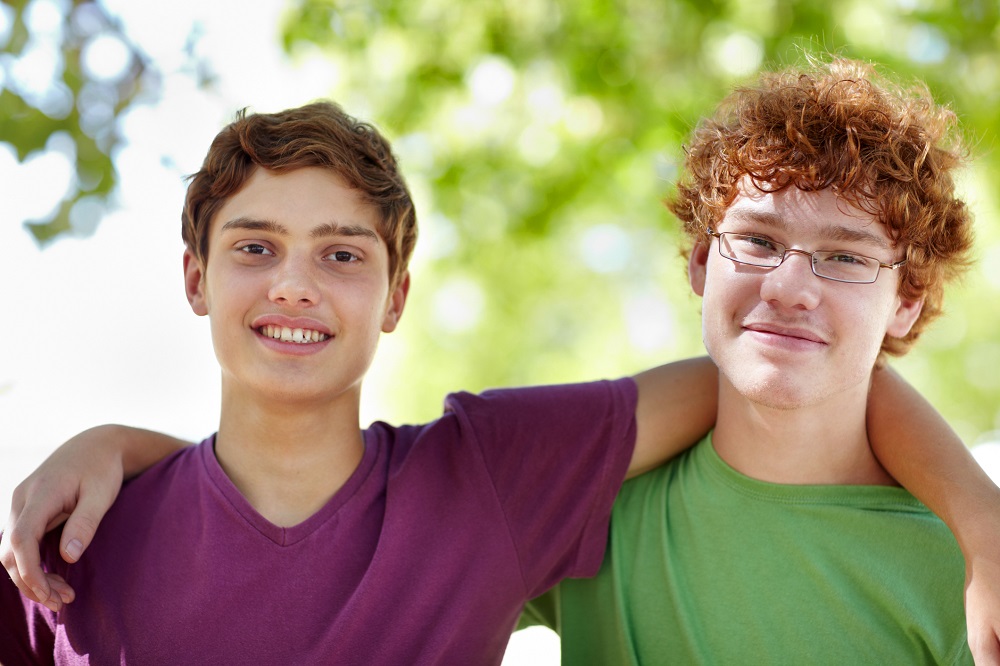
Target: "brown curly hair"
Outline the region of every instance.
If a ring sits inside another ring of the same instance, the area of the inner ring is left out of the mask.
[[[319,167],[332,170],[351,187],[361,192],[365,200],[377,209],[379,216],[379,232],[388,247],[390,285],[394,289],[405,272],[416,241],[417,227],[414,205],[389,143],[375,128],[348,115],[337,105],[330,102],[317,102],[270,114],[238,112],[236,119],[216,135],[200,170],[191,176],[182,215],[182,238],[203,264],[207,261],[210,221],[226,201],[243,187],[259,166],[282,173],[304,167]]]
[[[758,189],[772,191],[793,185],[807,192],[833,187],[840,197],[884,223],[893,242],[906,249],[906,263],[901,272],[899,294],[906,299],[924,299],[923,311],[905,338],[885,337],[880,354],[904,355],[929,323],[942,313],[943,287],[968,265],[972,238],[972,217],[965,203],[956,197],[953,173],[965,160],[954,112],[935,103],[922,83],[906,90],[877,76],[870,64],[836,57],[827,63],[811,62],[807,68],[762,74],[755,86],[738,88],[721,104],[715,116],[700,123],[686,148],[685,173],[666,205],[679,218],[691,243],[705,242],[707,228],[716,226],[736,197],[740,181],[747,177]]]

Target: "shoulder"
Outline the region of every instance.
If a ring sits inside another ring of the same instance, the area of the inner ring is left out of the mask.
[[[445,415],[454,414],[470,418],[479,418],[499,415],[504,417],[513,416],[520,418],[545,417],[565,419],[594,419],[596,409],[600,415],[616,410],[634,413],[638,391],[634,380],[628,377],[615,380],[604,380],[582,383],[537,386],[514,388],[490,389],[478,394],[459,392],[451,394],[445,399]]]
[[[102,520],[102,527],[97,533],[97,537],[115,536],[109,541],[112,549],[116,540],[131,535],[138,525],[146,525],[156,516],[167,516],[182,508],[186,510],[196,506],[203,508],[201,501],[205,493],[204,489],[213,485],[213,477],[223,474],[214,459],[213,448],[214,438],[209,438],[198,444],[186,447],[169,455],[141,474],[125,482],[116,500]]]
[[[197,444],[187,446],[165,457],[141,474],[125,482],[123,490],[132,488],[131,492],[168,481],[175,478],[189,478],[197,476],[199,472],[203,473],[213,453],[214,435]]]
[[[380,422],[373,423],[366,434],[367,445],[381,447],[391,469],[421,457],[429,465],[453,467],[461,457],[463,466],[510,467],[512,473],[524,474],[522,455],[532,455],[539,470],[568,457],[579,460],[589,455],[599,458],[611,451],[625,451],[626,447],[616,445],[634,440],[637,387],[632,377],[583,383],[486,390],[481,393],[457,392],[446,396],[443,416],[427,424],[395,426]]]
[[[442,416],[425,424],[396,426],[378,420],[368,428],[369,445],[385,447],[390,457],[407,452],[417,442],[427,440],[444,440],[467,441],[488,439],[495,435],[515,435],[551,433],[567,429],[567,436],[571,435],[574,429],[587,429],[596,426],[626,428],[633,422],[638,393],[635,381],[630,377],[613,380],[602,380],[584,383],[491,389],[478,393],[460,391],[446,395]]]

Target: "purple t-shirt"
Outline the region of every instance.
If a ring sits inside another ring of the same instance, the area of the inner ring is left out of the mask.
[[[300,525],[281,529],[260,516],[237,490],[216,461],[212,438],[168,458],[126,485],[79,564],[68,568],[56,554],[57,539],[48,539],[46,561],[75,587],[78,599],[57,615],[20,597],[9,580],[0,585],[0,661],[8,666],[41,654],[43,662],[62,664],[175,664],[188,663],[321,664],[498,664],[523,603],[565,577],[595,576],[603,556],[612,503],[624,477],[634,443],[635,383],[627,379],[610,382],[449,395],[444,416],[428,425],[395,427],[377,422],[364,432],[365,452],[357,471],[325,506]]]

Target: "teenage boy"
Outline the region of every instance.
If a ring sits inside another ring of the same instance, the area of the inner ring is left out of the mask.
[[[613,511],[608,551],[597,578],[567,581],[530,606],[527,615],[559,629],[566,664],[700,663],[833,664],[971,664],[962,605],[963,558],[951,534],[921,503],[895,483],[871,452],[865,424],[869,384],[886,354],[903,355],[941,308],[943,285],[963,267],[972,240],[971,217],[953,190],[953,174],[961,154],[948,144],[955,116],[933,103],[926,91],[903,91],[876,78],[870,65],[839,59],[826,65],[763,75],[756,86],[738,89],[693,135],[686,157],[686,173],[669,205],[688,235],[690,283],[703,302],[703,342],[720,371],[717,426],[702,442],[663,467],[624,484]]]
[[[545,590],[562,577],[594,574],[602,556],[611,501],[624,475],[646,470],[707,430],[714,413],[715,371],[700,361],[650,371],[628,381],[452,395],[443,418],[429,425],[395,428],[379,423],[363,431],[358,424],[358,390],[379,333],[394,329],[401,315],[409,284],[406,263],[416,235],[412,207],[385,140],[329,104],[242,118],[221,133],[189,188],[184,218],[186,288],[194,312],[209,315],[223,379],[223,404],[218,435],[172,456],[126,486],[96,538],[71,517],[63,535],[63,563],[56,534],[45,543],[48,578],[35,571],[37,534],[62,510],[87,509],[94,525],[117,491],[123,470],[133,474],[179,444],[160,435],[103,429],[64,449],[19,489],[3,554],[5,568],[28,596],[19,599],[12,585],[1,587],[5,647],[19,657],[48,651],[72,664],[71,653],[169,663],[197,658],[202,661],[335,660],[341,663],[489,663],[498,661],[510,627],[524,600]],[[919,434],[949,438],[943,422],[890,377],[873,405],[873,426],[890,445],[887,464],[916,485],[962,528],[962,503],[948,496],[949,484],[911,467],[901,443]],[[967,452],[953,439],[949,448],[915,447],[977,486]],[[57,609],[74,594],[59,576],[65,576],[80,598],[56,613],[27,602],[35,588],[52,582],[61,599],[42,589],[36,595]],[[901,428],[895,417],[913,403],[917,419]]]
[[[171,456],[124,488],[85,556],[71,569],[58,556],[57,534],[46,544],[45,565],[75,588],[79,598],[58,613],[21,597],[9,579],[0,584],[0,663],[223,663],[498,664],[523,603],[567,575],[594,575],[600,562],[613,498],[626,473],[648,467],[646,451],[696,438],[710,426],[716,370],[707,360],[611,382],[453,395],[443,418],[423,426],[358,425],[360,387],[380,334],[396,328],[410,287],[406,266],[416,238],[415,211],[388,144],[376,131],[329,104],[316,104],[280,113],[240,117],[216,137],[202,167],[189,184],[183,215],[185,288],[194,313],[210,316],[213,341],[222,372],[222,407],[217,435]],[[676,402],[676,413],[653,412],[652,397]]]

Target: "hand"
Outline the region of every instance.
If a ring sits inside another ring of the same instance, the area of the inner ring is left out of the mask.
[[[123,481],[123,462],[120,447],[108,445],[114,432],[113,426],[101,426],[78,434],[58,449],[36,470],[15,489],[10,512],[0,545],[0,561],[11,579],[25,596],[57,612],[75,597],[73,590],[61,576],[43,571],[40,564],[40,543],[45,533],[66,521],[60,541],[60,554],[67,563],[75,563],[90,543],[102,518],[116,498]]]
[[[966,577],[965,600],[968,635],[968,640],[976,666],[1000,666],[1000,548],[996,548],[986,552],[988,556],[974,558],[966,562]]]

